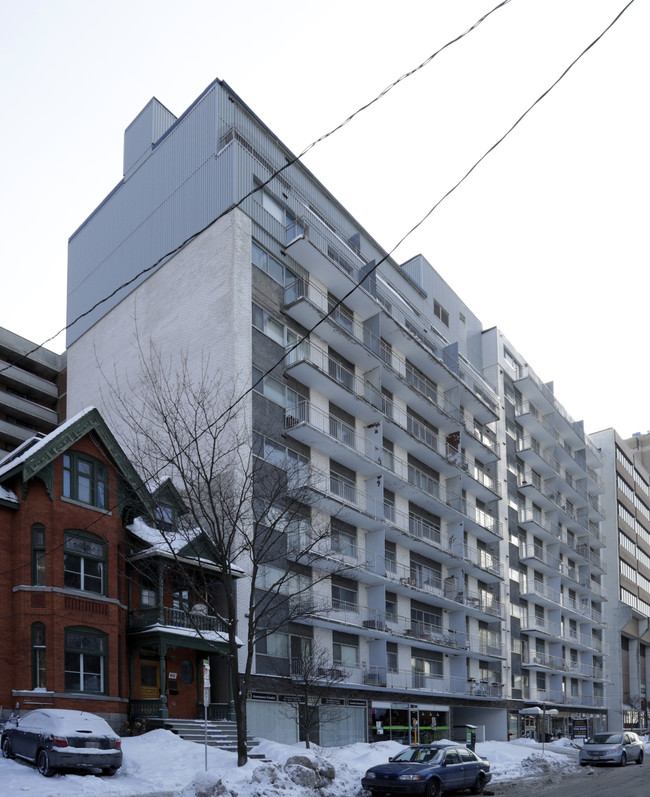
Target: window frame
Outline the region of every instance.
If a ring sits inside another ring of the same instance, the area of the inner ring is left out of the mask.
[[[78,626],[66,626],[64,630],[64,689],[65,693],[90,694],[107,694],[108,688],[108,635],[100,630],[88,627]],[[90,639],[99,641],[101,649],[97,652],[85,649]],[[86,664],[90,665],[90,659],[94,656],[99,658],[99,672],[93,672]],[[69,687],[69,676],[79,673],[79,688]],[[99,689],[87,688],[87,681],[99,677]],[[72,635],[78,636],[82,638],[80,646],[73,646],[68,638]],[[69,669],[72,656],[78,657],[78,669]]]
[[[31,528],[31,541],[32,551],[31,566],[32,586],[45,586],[47,573],[46,556],[46,527],[41,523],[34,523]],[[37,539],[42,534],[42,539]]]
[[[88,455],[73,451],[66,451],[62,456],[62,497],[69,500],[105,511],[108,511],[108,469],[105,463]],[[88,490],[89,500],[84,500],[83,491],[80,487],[80,480],[85,478],[89,481]],[[80,472],[80,466],[89,467],[90,473],[86,474]]]
[[[65,529],[64,534],[64,561],[63,565],[64,587],[81,592],[105,596],[107,592],[107,561],[108,557],[107,550],[107,543],[102,538],[84,531]],[[73,540],[79,541],[100,546],[102,552],[101,556],[92,554],[89,550],[83,550],[67,544]],[[77,556],[80,560],[80,567],[79,572],[66,566],[66,556]],[[100,562],[100,575],[87,573],[87,563]],[[102,582],[99,590],[91,589],[86,586],[87,580],[98,579]],[[69,582],[68,574],[75,574],[79,573],[79,586]]]
[[[252,265],[258,268],[277,283],[285,287],[293,283],[299,277],[293,270],[286,266],[257,243],[252,240],[251,259]],[[282,281],[278,278],[280,273],[282,273]]]
[[[34,622],[31,626],[31,667],[32,689],[47,689],[47,646],[46,627],[44,623],[40,622]],[[42,639],[37,639],[38,634],[42,634]]]

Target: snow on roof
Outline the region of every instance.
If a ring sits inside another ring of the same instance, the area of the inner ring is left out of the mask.
[[[164,535],[159,529],[151,527],[144,518],[138,517],[126,528],[150,546],[148,549],[140,553],[140,556],[155,552],[168,557],[180,555],[180,552],[202,533],[199,528],[191,532],[165,531]],[[219,565],[212,559],[186,552],[181,555],[181,559],[187,562],[193,561],[211,569],[219,570]],[[236,577],[244,575],[244,570],[230,563],[230,574]]]
[[[163,630],[169,634],[195,639],[199,638],[211,642],[220,642],[226,644],[228,643],[228,636],[226,632],[205,630],[200,631],[190,628],[172,626],[168,626],[160,624],[155,624],[144,629],[140,632],[135,632],[134,637],[138,633],[148,633],[153,629],[158,629]],[[238,646],[242,646],[243,642],[236,636],[236,641]]]
[[[36,440],[35,444],[24,447],[26,448],[19,456],[15,457],[13,452],[0,461],[0,478],[6,473],[14,469],[19,465],[23,463],[52,440],[64,432],[81,418],[93,410],[95,407],[88,407],[67,420],[46,436],[40,438],[36,437],[24,442],[23,447],[32,440]]]
[[[10,501],[18,504],[19,500],[17,496],[11,491],[5,488],[0,485],[0,500]]]
[[[170,530],[163,533],[158,529],[150,526],[144,518],[138,516],[128,528],[131,532],[135,534],[157,551],[164,553],[179,553],[191,540],[190,536],[186,533]]]

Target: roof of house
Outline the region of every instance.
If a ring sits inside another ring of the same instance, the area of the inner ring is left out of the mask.
[[[28,440],[0,461],[0,488],[10,496],[4,500],[20,500],[11,492],[1,485],[18,474],[24,483],[37,475],[55,459],[92,431],[95,434],[115,466],[132,489],[144,508],[152,510],[154,506],[154,500],[112,433],[95,407],[89,407],[76,414],[47,435],[38,435]]]

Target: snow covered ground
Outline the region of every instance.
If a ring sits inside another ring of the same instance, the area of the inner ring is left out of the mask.
[[[271,763],[250,760],[245,767],[237,768],[235,754],[212,748],[208,748],[208,771],[205,773],[205,748],[201,745],[184,741],[168,731],[156,730],[141,736],[123,739],[124,765],[114,777],[98,777],[91,774],[62,774],[46,780],[31,766],[17,760],[0,759],[0,795],[15,797],[23,794],[36,797],[195,797],[315,797],[314,785],[306,782],[304,768],[284,765],[291,756],[306,755],[312,759],[321,756],[321,771],[334,768],[337,776],[320,790],[321,797],[361,797],[360,778],[368,767],[384,762],[403,747],[394,742],[360,743],[343,748],[319,748],[305,751],[304,745],[284,745],[263,740],[258,749]],[[494,790],[501,781],[534,776],[542,768],[560,771],[577,769],[577,751],[567,739],[545,745],[542,758],[542,745],[523,739],[510,742],[477,743],[477,752],[490,760],[493,776],[489,791]],[[650,744],[646,744],[646,752],[650,755]],[[214,788],[220,779],[222,786]]]

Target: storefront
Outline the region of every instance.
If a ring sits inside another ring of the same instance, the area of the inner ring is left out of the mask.
[[[310,703],[317,706],[317,711],[313,713],[313,724],[309,734],[312,743],[325,747],[346,745],[367,741],[368,713],[368,704],[366,700],[349,698],[310,698]],[[252,735],[290,744],[303,741],[304,721],[299,721],[299,716],[303,710],[300,697],[269,692],[249,692],[247,702],[248,731]]]
[[[370,718],[370,741],[384,741],[389,740],[396,741],[401,744],[422,743],[429,743],[444,738],[449,738],[450,730],[449,722],[450,714],[449,706],[444,706],[433,704],[416,704],[373,701],[371,705]]]

